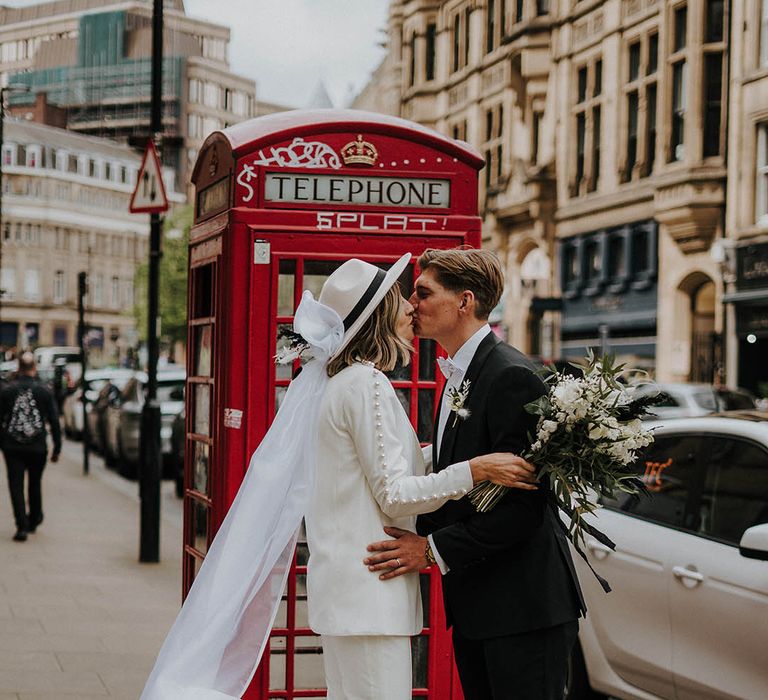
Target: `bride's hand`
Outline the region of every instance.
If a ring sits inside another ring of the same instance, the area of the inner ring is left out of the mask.
[[[525,490],[537,490],[537,481],[535,467],[524,459],[511,453],[493,453],[471,459],[469,462],[474,483],[486,481],[505,486]]]

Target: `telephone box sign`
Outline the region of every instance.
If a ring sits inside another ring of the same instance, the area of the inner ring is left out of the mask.
[[[414,207],[447,208],[450,206],[450,181],[445,180],[414,178],[393,178],[315,174],[316,175],[284,174],[269,172],[266,174],[265,199],[271,202],[286,202],[290,203],[307,202],[317,204],[341,204],[365,206]]]

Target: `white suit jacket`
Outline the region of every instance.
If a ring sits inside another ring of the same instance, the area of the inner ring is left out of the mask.
[[[421,631],[423,623],[418,574],[412,573],[383,582],[363,564],[368,543],[386,539],[383,526],[394,526],[415,531],[415,515],[436,510],[450,499],[459,499],[473,487],[468,463],[455,465],[436,474],[425,475],[427,468],[417,437],[387,377],[370,365],[359,363],[346,368],[329,380],[320,415],[315,492],[306,517],[309,554],[307,581],[309,625],[316,633],[330,635],[414,635]]]

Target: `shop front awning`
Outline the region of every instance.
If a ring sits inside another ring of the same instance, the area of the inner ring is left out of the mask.
[[[753,290],[748,290],[731,292],[723,294],[723,303],[758,303],[763,302],[768,304],[768,289],[755,289]]]

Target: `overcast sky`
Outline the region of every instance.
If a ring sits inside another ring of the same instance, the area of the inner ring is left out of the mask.
[[[231,28],[230,61],[233,71],[256,80],[258,99],[303,108],[313,95],[318,81],[322,79],[336,107],[346,106],[351,96],[361,89],[384,55],[384,51],[379,45],[385,37],[388,0],[184,0],[188,16],[209,20]],[[0,5],[17,6],[37,4],[38,0],[0,0]]]

